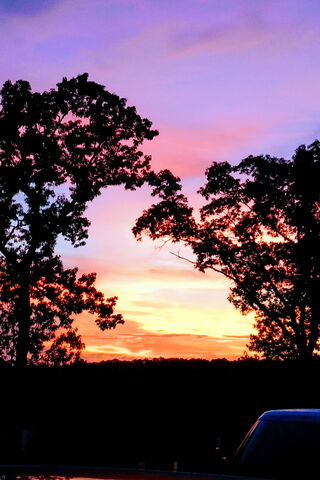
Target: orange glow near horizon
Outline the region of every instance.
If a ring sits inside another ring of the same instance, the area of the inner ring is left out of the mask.
[[[77,250],[70,250],[68,255],[64,255],[68,265],[79,265],[81,272],[97,271],[97,287],[104,292],[106,297],[118,295],[117,311],[123,314],[126,323],[111,331],[101,332],[94,324],[94,319],[89,315],[84,315],[76,321],[86,346],[82,357],[90,361],[116,358],[125,359],[165,357],[198,358],[223,358],[235,359],[242,355],[252,331],[253,315],[242,316],[227,300],[230,283],[226,278],[210,270],[204,274],[194,269],[191,264],[174,256],[171,252],[183,252],[185,256],[192,258],[192,252],[180,245],[165,245],[160,247],[147,238],[143,238],[142,242],[137,242],[128,226],[132,226],[142,210],[145,199],[145,192],[125,192],[118,188],[112,188],[95,201],[88,210],[88,215],[92,223],[89,240],[76,257]]]

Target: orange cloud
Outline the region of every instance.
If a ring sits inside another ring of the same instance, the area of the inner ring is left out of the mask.
[[[99,361],[116,358],[127,360],[141,358],[204,358],[209,359],[226,357],[230,359],[236,359],[242,354],[248,340],[248,336],[218,336],[183,334],[156,333],[142,329],[139,323],[132,321],[128,321],[125,325],[119,326],[116,330],[104,333],[98,333],[94,336],[91,329],[89,334],[86,334],[85,329],[79,328],[87,345],[82,357],[88,361]]]

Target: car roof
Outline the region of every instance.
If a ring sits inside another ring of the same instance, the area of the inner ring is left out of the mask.
[[[272,420],[281,421],[307,421],[320,422],[320,409],[281,409],[277,410],[272,410],[264,412],[260,417],[259,420],[264,421],[274,421]]]

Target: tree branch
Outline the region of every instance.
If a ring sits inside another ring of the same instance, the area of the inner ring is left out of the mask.
[[[214,271],[223,275],[233,281],[235,281],[235,279],[230,275],[212,266],[208,266],[205,268],[208,268]],[[175,253],[170,251],[170,253],[180,259],[182,259],[196,266],[198,265],[197,262],[191,260],[187,258]]]

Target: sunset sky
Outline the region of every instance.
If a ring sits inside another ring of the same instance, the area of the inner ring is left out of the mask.
[[[1,37],[0,80],[29,80],[34,90],[42,91],[53,87],[64,76],[71,77],[87,71],[91,80],[104,84],[108,90],[128,99],[128,105],[135,105],[139,114],[150,119],[161,134],[154,140],[143,145],[144,153],[152,155],[154,170],[168,168],[183,179],[184,192],[196,208],[201,204],[196,192],[203,183],[205,170],[213,160],[237,162],[249,154],[267,153],[289,158],[300,143],[309,144],[320,136],[320,2],[316,0],[0,0]],[[181,245],[155,245],[147,238],[138,243],[130,232],[135,220],[152,202],[147,188],[131,193],[119,188],[110,188],[91,204],[88,211],[91,224],[87,246],[76,249],[61,242],[59,249],[66,266],[78,266],[81,272],[97,271],[97,285],[108,296],[118,295],[117,311],[124,315],[126,324],[110,332],[99,332],[90,316],[83,316],[76,321],[87,345],[83,357],[94,361],[113,358],[127,359],[151,357],[167,357],[238,358],[243,352],[253,325],[253,316],[242,317],[228,301],[228,281],[213,272],[202,274],[194,270],[191,265],[171,255],[170,251],[192,257]]]

